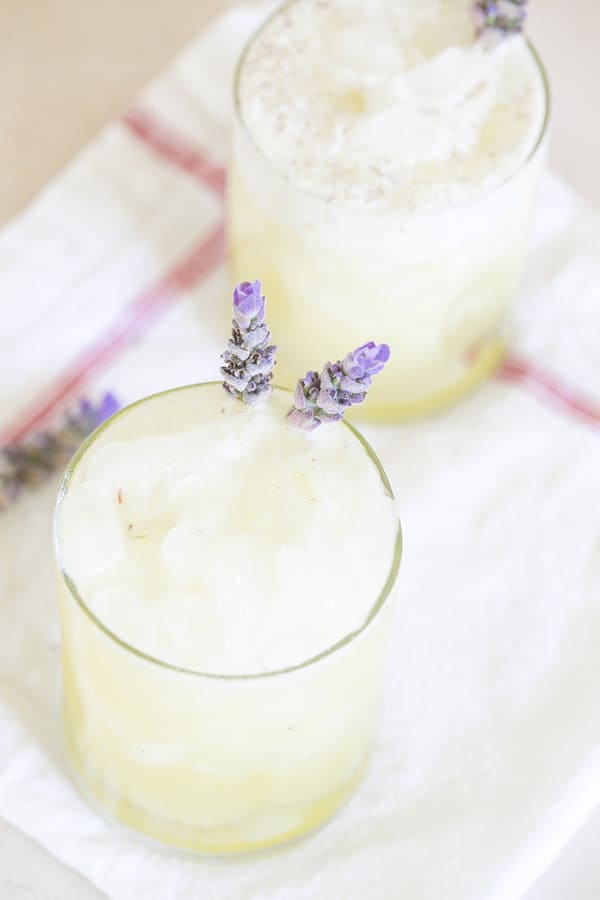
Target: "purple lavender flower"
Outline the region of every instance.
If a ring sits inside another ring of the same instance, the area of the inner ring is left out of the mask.
[[[253,283],[247,282],[243,282],[236,287],[233,294],[233,312],[235,320],[242,329],[248,329],[254,320],[259,324],[263,323],[264,317],[266,300],[262,293],[262,288],[259,280],[255,280]]]
[[[384,344],[377,345],[373,342],[368,342],[350,353],[345,358],[343,362],[343,367],[346,374],[353,379],[360,379],[366,376],[372,377],[383,369],[390,357],[390,349],[388,345]]]
[[[522,32],[527,15],[526,6],[528,0],[477,0],[473,7],[477,35],[494,45],[508,35]]]
[[[340,421],[349,407],[364,401],[372,381],[372,377],[380,372],[390,358],[390,348],[385,344],[377,345],[373,342],[368,342],[345,356],[343,360],[326,364],[320,374],[314,371],[309,371],[306,376],[298,381],[294,394],[294,407],[288,414],[288,420],[293,424],[306,430],[312,430],[324,422]]]
[[[0,449],[0,511],[6,509],[18,496],[25,487],[35,488],[42,484],[53,472],[64,467],[83,439],[120,407],[113,394],[107,392],[96,406],[86,399],[81,401],[78,410],[67,415],[61,424],[54,430],[35,434],[26,438],[18,444],[13,444]]]
[[[84,424],[89,425],[88,433],[92,431],[99,425],[115,413],[120,407],[118,400],[111,392],[107,392],[102,398],[98,405],[94,406],[89,400],[85,399],[81,400],[78,413],[75,414],[74,419],[79,423],[79,427],[83,430]]]
[[[269,391],[275,360],[276,347],[270,344],[271,332],[264,321],[266,300],[262,293],[261,283],[257,279],[254,283],[244,282],[236,287],[233,294],[233,310],[232,337],[228,342],[228,348],[222,355],[224,365],[220,368],[224,379],[223,386],[230,394],[248,404],[255,404],[262,395]]]

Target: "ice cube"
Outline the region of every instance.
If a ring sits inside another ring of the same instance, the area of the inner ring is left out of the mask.
[[[262,467],[255,466],[247,470],[247,477],[239,480],[235,502],[236,517],[243,521],[253,522],[253,531],[273,543],[292,541],[301,535],[314,507],[315,498],[314,479],[304,460],[295,465],[295,456],[287,460],[270,451],[270,465]],[[264,453],[269,453],[269,448],[265,446]]]
[[[87,475],[107,496],[118,498],[123,513],[131,519],[144,521],[152,517],[152,512],[164,506],[164,485],[169,463],[172,462],[173,449],[160,438],[141,438],[143,439],[111,443],[101,446],[93,452],[88,465]]]
[[[109,569],[117,562],[123,550],[124,542],[124,530],[118,518],[116,500],[112,501],[95,485],[84,482],[69,490],[68,502],[62,505],[60,523],[60,538],[66,571],[76,581],[84,580]]]
[[[285,596],[285,602],[277,605],[274,612],[276,633],[286,634],[286,646],[295,647],[294,653],[305,653],[304,646],[312,648],[308,655],[314,655],[324,649],[330,641],[329,635],[336,634],[342,638],[343,627],[339,625],[340,597],[346,578],[347,559],[343,564],[344,555],[340,554],[340,562],[338,567],[331,564],[331,552],[327,548],[327,535],[314,534],[314,540],[307,533],[304,546],[287,545],[278,550],[276,566],[279,596]]]
[[[454,46],[445,49],[435,56],[410,71],[396,82],[396,91],[403,93],[405,84],[422,106],[444,106],[459,103],[486,83],[489,65],[482,53],[475,49],[466,49]]]
[[[348,76],[369,77],[381,77],[396,71],[403,66],[402,51],[400,43],[390,30],[386,23],[378,20],[361,18],[359,22],[337,30],[325,39],[325,53],[336,73]]]
[[[190,587],[200,580],[205,566],[206,545],[208,537],[205,531],[191,519],[184,519],[173,526],[166,534],[161,545],[161,556],[171,575],[177,582],[186,587]]]
[[[212,548],[205,572],[205,588],[208,595],[216,600],[228,655],[233,669],[256,658],[270,637],[275,598],[273,565],[269,557],[270,547],[268,543],[263,547],[259,536],[241,533],[237,535],[221,535]]]
[[[123,514],[145,522],[161,517],[197,489],[228,470],[235,456],[240,454],[239,441],[230,435],[219,438],[218,429],[211,442],[207,443],[200,429],[191,429],[184,434],[149,437],[105,444],[92,453],[86,473],[109,496],[119,496]]]
[[[398,105],[384,110],[373,116],[363,118],[356,125],[354,131],[354,144],[359,149],[363,149],[370,153],[383,156],[394,155],[402,165],[414,165],[430,157],[435,150],[436,138],[435,123],[429,118],[420,113],[417,108],[407,103]]]

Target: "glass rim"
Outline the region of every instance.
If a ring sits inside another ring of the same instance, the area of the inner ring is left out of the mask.
[[[324,650],[299,663],[264,672],[237,674],[212,673],[174,664],[145,652],[117,635],[90,609],[64,565],[58,528],[59,511],[77,468],[87,451],[104,431],[116,420],[134,408],[155,399],[174,393],[208,387],[222,386],[222,382],[212,381],[175,387],[143,397],[122,408],[97,427],[81,444],[69,462],[62,476],[56,496],[53,517],[53,535],[54,553],[60,576],[72,598],[87,617],[112,643],[146,663],[173,673],[216,681],[231,682],[247,682],[291,674],[318,664],[350,644],[364,633],[382,610],[395,585],[400,565],[403,544],[401,524],[397,516],[397,528],[392,557],[385,581],[361,626],[345,635]],[[362,447],[377,470],[386,494],[394,501],[395,498],[389,479],[376,453],[363,435],[349,422],[342,420],[341,425],[347,428]],[[274,384],[273,389],[292,394],[291,390]]]
[[[241,72],[248,53],[255,41],[275,18],[287,8],[300,0],[284,0],[252,33],[245,42],[238,58],[233,75],[233,103],[235,118],[241,127],[244,134],[260,158],[276,176],[301,194],[328,207],[364,219],[379,218],[383,215],[403,219],[422,221],[433,221],[474,207],[492,197],[520,175],[537,156],[539,151],[543,146],[548,132],[551,114],[552,96],[548,75],[539,53],[530,39],[524,34],[525,42],[537,67],[541,79],[544,96],[544,114],[539,132],[529,152],[519,165],[497,184],[466,200],[434,211],[397,211],[392,209],[368,210],[341,204],[327,204],[321,195],[298,184],[285,172],[276,167],[257,144],[243,115],[240,94]]]

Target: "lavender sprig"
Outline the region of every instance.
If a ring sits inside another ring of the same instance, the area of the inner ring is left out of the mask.
[[[251,405],[257,402],[262,395],[269,392],[275,359],[276,346],[270,344],[271,333],[264,320],[266,299],[262,294],[261,282],[256,279],[253,283],[243,282],[235,288],[233,296],[233,310],[232,337],[228,342],[228,348],[221,356],[224,362],[221,370],[225,390],[245,403]]]
[[[111,393],[107,393],[96,407],[88,400],[82,400],[77,411],[67,415],[62,423],[53,430],[32,435],[17,444],[12,444],[0,449],[0,511],[7,509],[17,498],[24,488],[37,488],[54,472],[64,467],[85,437],[119,408],[118,401]]]
[[[298,381],[294,394],[294,407],[288,414],[288,419],[293,425],[308,430],[313,430],[324,422],[340,421],[349,407],[364,401],[374,376],[382,370],[390,357],[390,350],[387,345],[368,342],[345,356],[343,360],[326,364],[320,374],[315,371],[309,371],[306,376]]]
[[[511,34],[520,33],[523,29],[527,14],[526,5],[528,0],[477,0],[474,5],[474,12],[477,36],[490,41],[494,44]]]

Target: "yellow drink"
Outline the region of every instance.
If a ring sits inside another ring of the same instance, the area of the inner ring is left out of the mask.
[[[400,535],[388,482],[370,447],[347,425],[324,426],[311,436],[284,425],[290,394],[277,390],[264,407],[249,409],[225,395],[220,385],[204,385],[167,392],[134,404],[102,426],[80,450],[67,471],[59,497],[56,528],[59,565],[65,720],[68,749],[80,785],[102,808],[124,824],[162,842],[204,853],[236,853],[276,844],[305,833],[327,819],[352,792],[364,771],[373,738],[392,608],[390,596],[399,565]],[[335,531],[338,550],[357,538],[346,516],[356,503],[364,516],[364,558],[345,576],[332,559],[328,568],[311,543],[321,543],[321,528]],[[305,572],[294,567],[307,549],[312,566]],[[209,500],[222,497],[222,510],[212,509]],[[262,577],[270,580],[272,594],[266,598]],[[250,484],[244,463],[255,473]],[[203,533],[202,514],[211,527]]]
[[[236,279],[251,273],[262,280],[270,300],[270,324],[280,350],[279,381],[291,387],[298,373],[367,339],[386,340],[393,348],[392,358],[358,415],[388,420],[432,412],[468,390],[495,368],[504,353],[503,327],[523,269],[533,195],[544,155],[548,100],[545,76],[533,49],[519,36],[488,52],[474,45],[471,4],[430,0],[419,5],[404,0],[340,4],[295,0],[274,16],[250,42],[238,68],[234,132],[229,183],[229,226],[232,267]]]

